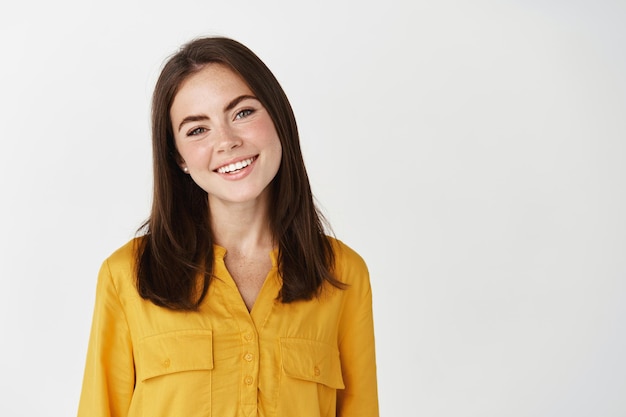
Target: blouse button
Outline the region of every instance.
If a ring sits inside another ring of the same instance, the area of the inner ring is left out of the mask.
[[[247,376],[244,381],[247,385],[251,385],[253,382],[253,377],[251,376]]]
[[[244,355],[244,359],[249,362],[251,362],[253,359],[253,354],[249,353],[248,353]]]
[[[253,338],[252,334],[250,333],[248,333],[244,335],[244,339],[247,341],[251,341]]]
[[[165,359],[163,362],[163,366],[167,368],[170,366],[170,361],[169,359]]]
[[[320,369],[316,366],[315,365],[314,372],[315,376],[319,376],[321,373]]]

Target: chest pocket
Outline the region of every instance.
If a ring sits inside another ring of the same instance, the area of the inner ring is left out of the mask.
[[[138,380],[143,381],[159,376],[189,371],[213,370],[213,357],[212,334],[211,330],[187,330],[171,332],[147,337],[138,342],[136,364]]]
[[[292,378],[319,383],[334,389],[341,389],[345,388],[342,376],[340,358],[338,348],[319,341],[296,338],[280,338],[282,369],[285,375]]]

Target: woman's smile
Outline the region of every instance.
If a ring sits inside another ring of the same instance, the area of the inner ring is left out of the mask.
[[[214,171],[221,174],[232,174],[240,172],[245,168],[251,166],[255,162],[259,155],[255,155],[255,156],[234,162],[228,163],[218,168]]]

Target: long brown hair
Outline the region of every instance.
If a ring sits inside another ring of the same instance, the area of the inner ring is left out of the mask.
[[[182,82],[210,63],[222,63],[242,77],[268,112],[274,124],[282,145],[282,158],[278,172],[271,184],[270,228],[278,245],[278,266],[283,285],[277,297],[284,303],[310,299],[318,295],[324,281],[343,289],[343,284],[333,276],[334,254],[331,244],[325,234],[327,224],[315,205],[301,151],[296,121],[290,104],[279,82],[263,62],[247,47],[232,39],[221,37],[198,38],[186,44],[165,63],[154,90],[152,105],[152,128],[154,189],[151,215],[137,232],[145,235],[139,241],[136,263],[138,292],[141,296],[157,305],[177,310],[196,310],[206,296],[212,275],[214,252],[207,193],[194,183],[192,179],[181,171],[170,118],[170,108]]]

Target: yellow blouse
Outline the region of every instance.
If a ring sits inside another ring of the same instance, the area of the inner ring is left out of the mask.
[[[78,413],[78,417],[321,417],[378,417],[378,405],[371,291],[367,268],[360,256],[340,241],[333,240],[337,260],[336,277],[349,285],[348,289],[340,290],[326,284],[321,296],[312,300],[283,304],[275,300],[281,285],[276,266],[276,252],[271,254],[273,267],[267,277],[250,313],[224,263],[225,249],[216,245],[214,275],[204,302],[198,312],[177,312],[156,306],[138,296],[133,271],[133,240],[114,252],[103,264],[99,273],[93,321]]]

